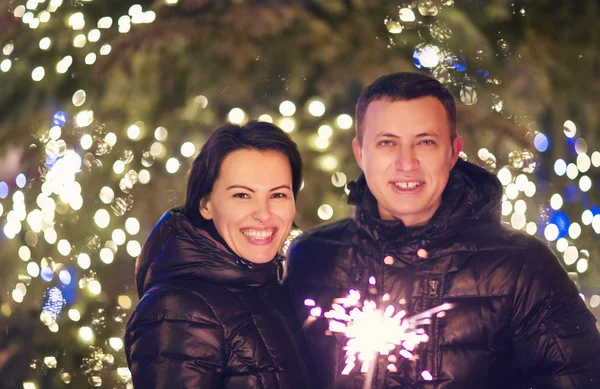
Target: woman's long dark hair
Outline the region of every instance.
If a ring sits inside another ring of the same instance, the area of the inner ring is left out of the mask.
[[[211,193],[214,183],[218,179],[222,163],[226,156],[235,151],[245,149],[264,151],[279,151],[289,159],[292,175],[292,191],[295,199],[302,183],[303,166],[301,157],[296,144],[287,133],[275,125],[265,122],[251,121],[244,125],[225,124],[216,129],[204,145],[193,163],[188,177],[187,190],[185,204],[185,215],[194,221],[201,217],[199,210],[200,200]]]

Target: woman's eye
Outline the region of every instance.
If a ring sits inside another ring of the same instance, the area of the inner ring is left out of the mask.
[[[276,198],[285,198],[288,196],[284,193],[276,193],[271,197]]]
[[[236,198],[240,198],[245,199],[250,197],[245,193],[237,193],[232,196]]]

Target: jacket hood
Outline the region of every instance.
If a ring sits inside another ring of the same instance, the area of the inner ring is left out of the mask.
[[[356,219],[359,227],[366,229],[376,238],[382,237],[396,240],[400,235],[404,239],[408,239],[426,234],[429,239],[445,237],[458,232],[474,222],[501,222],[501,204],[503,188],[496,176],[477,166],[459,158],[451,172],[447,185],[442,195],[442,203],[432,218],[425,226],[407,228],[400,220],[387,221],[380,218],[376,200],[368,188],[364,175],[349,185],[350,193],[348,202],[357,206],[356,213]]]
[[[140,255],[136,261],[135,275],[138,294],[140,298],[153,285],[159,282],[177,279],[189,279],[241,287],[257,287],[278,279],[281,266],[281,259],[278,255],[274,261],[263,264],[254,264],[236,255],[219,235],[211,221],[193,221],[185,215],[182,208],[174,208],[164,214],[154,227],[143,247]]]

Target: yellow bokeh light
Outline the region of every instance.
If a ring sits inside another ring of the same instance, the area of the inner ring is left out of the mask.
[[[126,249],[127,253],[132,257],[137,257],[141,252],[141,246],[138,241],[132,240],[128,242],[127,241]]]
[[[294,103],[288,100],[286,100],[281,103],[279,107],[279,110],[282,116],[293,116],[296,111],[296,107]]]
[[[130,309],[132,306],[132,302],[130,297],[126,295],[122,295],[118,296],[118,303],[122,308],[126,309]]]
[[[125,228],[127,232],[131,235],[136,235],[140,230],[140,224],[138,220],[134,217],[131,217],[126,220],[125,224]]]
[[[86,326],[79,328],[79,337],[85,342],[91,343],[94,337],[94,336],[93,332],[91,328],[87,326]]]
[[[240,108],[235,107],[228,114],[228,121],[235,124],[240,124],[244,122],[246,118],[246,113]]]
[[[168,159],[165,166],[168,173],[174,174],[175,173],[179,170],[180,166],[180,162],[175,158],[173,157]]]
[[[100,294],[102,290],[100,282],[99,282],[96,280],[92,280],[87,284],[87,288],[90,293],[94,295],[98,295]]]
[[[108,264],[112,263],[114,259],[114,255],[112,250],[108,248],[102,248],[100,251],[99,256],[102,262],[106,264]]]

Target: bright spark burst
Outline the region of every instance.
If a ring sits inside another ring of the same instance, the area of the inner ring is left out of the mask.
[[[343,333],[347,337],[345,366],[340,374],[347,375],[353,371],[357,364],[361,362],[360,373],[367,373],[378,355],[388,355],[398,348],[397,354],[407,359],[412,358],[416,345],[428,341],[429,337],[422,326],[432,323],[430,318],[453,308],[453,304],[446,303],[420,313],[411,317],[406,317],[407,312],[403,310],[396,311],[394,305],[389,305],[383,310],[379,309],[375,301],[366,300],[361,304],[361,294],[352,288],[346,297],[334,300],[332,309],[322,314],[322,316],[329,320],[329,331]],[[321,309],[314,306],[315,302],[311,299],[307,299],[304,304],[311,307],[310,313],[313,318],[321,316]]]

